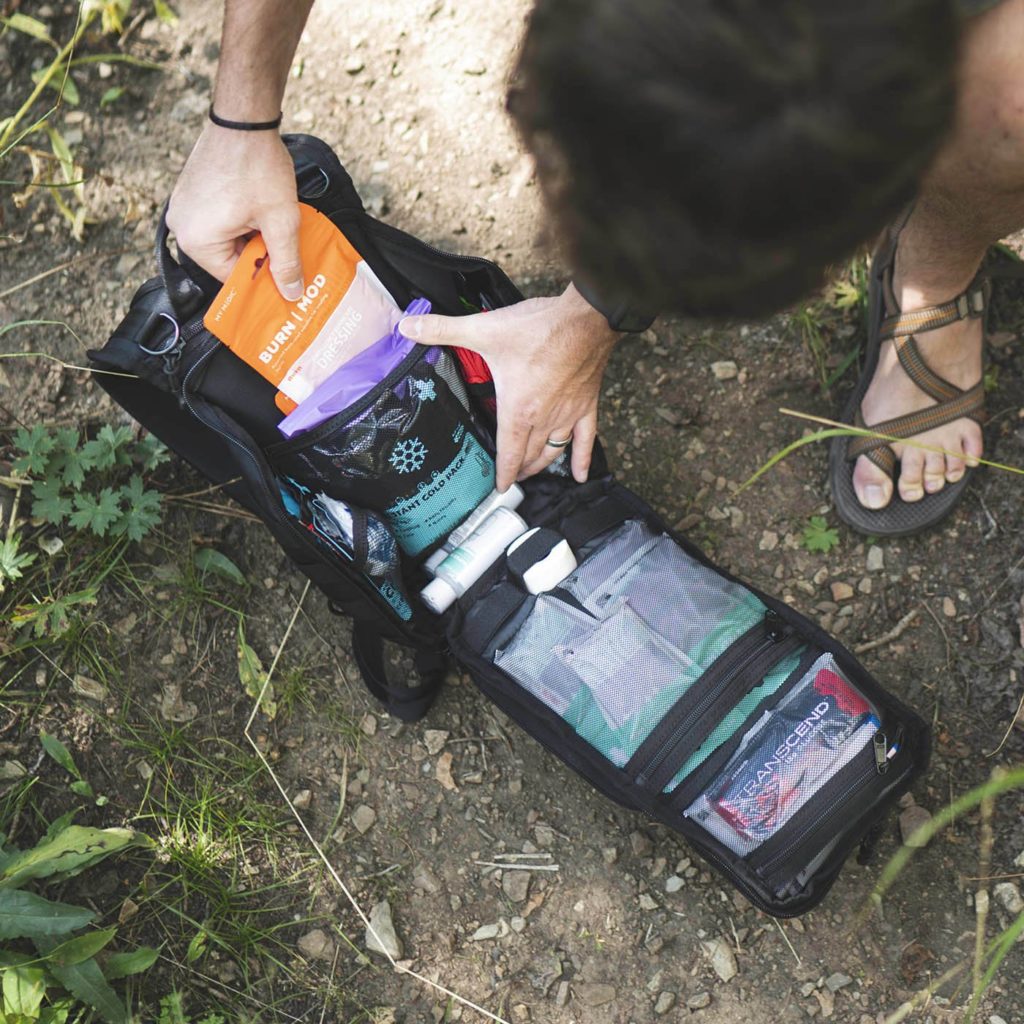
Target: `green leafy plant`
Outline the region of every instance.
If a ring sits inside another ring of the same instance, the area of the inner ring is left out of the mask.
[[[160,1011],[156,1024],[193,1024],[192,1018],[185,1013],[183,995],[179,991],[174,991],[160,1000]],[[196,1020],[194,1024],[224,1024],[224,1019],[220,1014],[210,1013]]]
[[[150,841],[139,833],[123,828],[96,829],[71,824],[67,815],[56,821],[34,847],[25,851],[0,845],[0,1019],[7,1024],[62,1024],[82,1002],[93,1009],[108,1024],[128,1024],[128,1010],[109,982],[147,970],[156,960],[157,951],[146,947],[118,954],[105,951],[116,935],[117,927],[91,928],[96,916],[93,910],[47,899],[33,889],[70,879],[115,853],[134,846],[150,846]]]
[[[55,526],[67,525],[100,537],[125,537],[134,541],[142,540],[160,521],[160,493],[146,489],[142,477],[133,469],[150,470],[168,457],[166,450],[152,441],[134,441],[131,427],[101,426],[95,437],[83,442],[80,432],[73,428],[50,429],[37,424],[30,429],[20,428],[14,434],[14,444],[19,453],[12,464],[13,472],[31,478],[32,516]]]
[[[826,519],[822,516],[811,516],[802,533],[801,543],[807,551],[827,553],[840,543],[838,529],[828,527]]]
[[[40,735],[40,741],[46,753],[72,776],[74,780],[69,787],[70,791],[76,795],[87,799],[94,800],[97,806],[104,806],[109,800],[104,796],[97,796],[90,783],[84,779],[67,748],[60,740],[43,731]]]

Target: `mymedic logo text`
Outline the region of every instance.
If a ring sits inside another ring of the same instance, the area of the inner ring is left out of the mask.
[[[273,357],[298,329],[299,325],[304,321],[311,305],[319,296],[327,282],[325,277],[322,273],[318,273],[307,286],[302,296],[295,305],[289,319],[285,321],[274,335],[273,339],[267,347],[259,353],[259,359],[264,363],[270,363]]]

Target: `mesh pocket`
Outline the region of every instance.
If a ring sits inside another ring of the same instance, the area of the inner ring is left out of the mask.
[[[779,705],[769,710],[750,728],[730,761],[700,797],[684,812],[737,854],[746,855],[776,834],[799,810],[841,772],[871,742],[880,725],[873,709],[843,674],[830,654],[818,659]]]

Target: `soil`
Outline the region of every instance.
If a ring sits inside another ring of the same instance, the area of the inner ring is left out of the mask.
[[[272,722],[259,715],[255,732],[288,794],[310,791],[299,813],[362,908],[387,900],[410,968],[508,1020],[545,1022],[794,1021],[816,1016],[843,1024],[875,1023],[974,949],[980,820],[969,814],[919,852],[878,909],[868,895],[900,837],[894,816],[869,867],[850,862],[823,906],[799,920],[775,923],[719,881],[678,837],[604,800],[504,717],[458,672],[424,722],[406,726],[382,714],[361,685],[347,645],[348,628],[310,591],[282,652],[278,689],[292,678],[296,697]],[[737,486],[805,428],[779,408],[835,415],[855,373],[826,393],[793,317],[746,325],[665,320],[618,346],[606,376],[601,431],[615,473],[723,565],[817,618],[853,648],[882,637],[915,608],[919,614],[902,634],[863,653],[868,668],[934,725],[935,755],[913,798],[931,812],[1002,767],[1024,761],[1024,729],[1011,727],[1024,687],[1024,543],[1019,476],[996,470],[980,472],[955,517],[923,537],[877,542],[883,565],[868,570],[870,544],[837,523],[829,505],[824,445],[803,447],[745,491]],[[285,128],[319,134],[335,147],[374,213],[440,247],[496,258],[529,294],[553,294],[567,278],[546,240],[537,185],[502,108],[506,75],[528,4],[443,0],[337,4],[324,0],[314,10],[289,84]],[[37,658],[13,667],[42,694],[28,718],[7,723],[5,755],[35,761],[40,727],[63,736],[87,776],[112,799],[81,820],[161,830],[142,814],[148,767],[166,784],[174,772],[138,739],[177,727],[210,756],[249,756],[242,731],[252,703],[237,681],[234,615],[204,598],[181,603],[181,550],[213,544],[242,568],[252,586],[214,595],[244,612],[248,640],[269,665],[304,589],[261,526],[231,516],[229,503],[214,496],[224,513],[170,503],[161,537],[138,548],[141,588],[112,582],[97,607],[112,694],[98,706],[69,688],[78,666]],[[86,64],[80,73],[81,108],[61,111],[57,121],[86,171],[90,222],[78,244],[45,194],[2,212],[0,320],[61,320],[70,327],[24,326],[4,336],[4,351],[45,351],[77,364],[122,318],[134,288],[153,272],[150,248],[155,219],[203,121],[217,59],[218,6],[182,0],[177,27],[145,17],[123,44],[129,53],[161,62],[164,72]],[[365,928],[302,836],[267,773],[255,763],[247,785],[285,837],[283,862],[249,851],[232,887],[258,903],[260,884],[289,883],[264,894],[285,974],[278,979],[249,977],[226,949],[200,972],[184,965],[189,935],[170,935],[166,984],[188,982],[193,1010],[228,1005],[241,977],[267,995],[262,1008],[239,1002],[238,1019],[418,1022],[478,1018],[478,1014],[363,952]],[[80,371],[28,358],[5,361],[0,374],[0,430],[28,424],[125,422],[125,417]],[[999,286],[987,441],[989,458],[1024,467],[1024,292]],[[998,802],[989,875],[1019,880],[1024,870],[1024,792]],[[1024,953],[1016,947],[982,1002],[981,1020],[1024,1022]],[[821,313],[833,368],[862,337],[855,314]],[[16,73],[1,90],[7,108],[30,69],[30,54],[9,38],[0,41],[0,62]],[[965,992],[948,988],[910,1021],[960,1021]],[[839,543],[825,554],[804,549],[801,532],[813,514],[838,526]],[[204,486],[186,467],[171,464],[155,475],[162,489],[179,495]],[[523,874],[479,865],[527,851],[558,869]],[[727,982],[716,976],[704,944],[720,939],[734,951],[739,973]],[[108,870],[110,891],[145,880],[153,894],[152,872]],[[54,769],[42,766],[52,811],[67,804]],[[21,10],[60,25],[66,11],[25,2]],[[999,898],[992,898],[989,935],[1012,920]],[[126,92],[101,110],[95,99],[113,83]],[[718,381],[710,364],[734,361],[737,376]],[[352,821],[363,804],[376,814],[364,833]],[[183,761],[173,778],[184,792],[193,776]],[[23,821],[16,839],[28,843],[35,823]],[[473,938],[487,924],[499,937]]]

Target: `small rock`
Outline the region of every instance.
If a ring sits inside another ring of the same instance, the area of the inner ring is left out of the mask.
[[[683,879],[677,875],[671,875],[666,879],[665,886],[665,891],[668,893],[673,893],[677,892],[684,887],[685,883]]]
[[[333,940],[322,929],[314,929],[299,938],[297,945],[300,952],[311,959],[332,962],[334,957],[335,947]]]
[[[877,545],[871,545],[867,551],[866,566],[868,572],[878,572],[884,570],[884,549]]]
[[[859,593],[866,595],[870,595],[872,591],[872,580],[868,577],[863,577],[858,584],[857,589]]]
[[[944,616],[951,619],[956,617],[957,613],[957,607],[954,601],[949,596],[943,597],[942,608]]]
[[[854,589],[849,583],[838,581],[832,583],[830,587],[833,601],[840,602],[848,600],[854,596]]]
[[[37,542],[41,550],[48,555],[52,557],[61,551],[64,546],[63,540],[59,537],[55,535],[47,535],[40,538]]]
[[[353,55],[346,60],[344,67],[345,72],[350,75],[356,75],[364,69],[365,63],[360,57]]]
[[[360,731],[369,738],[375,735],[378,727],[378,723],[376,717],[371,713],[367,713],[362,716],[359,725]]]
[[[988,1020],[988,1024],[1007,1024],[1007,1022],[999,1015],[994,1014],[989,1016]]]
[[[736,363],[731,360],[715,361],[711,365],[711,369],[712,373],[717,380],[722,381],[733,379],[737,377],[738,373],[738,368]]]
[[[610,865],[608,866],[615,864],[618,858],[618,851],[616,847],[604,847],[602,850],[602,858],[605,864]]]
[[[648,911],[652,911],[658,909],[658,904],[648,893],[644,893],[639,896],[638,902],[641,910]]]
[[[1024,900],[1017,885],[1009,880],[995,885],[993,891],[995,897],[1010,914],[1016,916],[1024,912]]]
[[[501,938],[509,934],[510,929],[508,924],[503,918],[497,922],[478,927],[474,933],[470,936],[469,941],[483,941]]]
[[[759,544],[759,550],[764,551],[774,551],[778,546],[779,540],[777,532],[767,530],[763,530]]]
[[[520,916],[513,916],[510,921],[510,926],[512,931],[518,934],[521,933],[525,930],[527,923],[526,919]]]
[[[528,1021],[530,1018],[530,1008],[525,1004],[521,1003],[513,1004],[512,1011],[513,1017],[518,1021]]]
[[[438,893],[441,888],[441,883],[437,876],[429,866],[423,862],[419,862],[414,867],[412,875],[412,882],[413,886],[421,891],[432,895]]]
[[[564,1007],[567,1005],[569,998],[569,982],[564,980],[559,982],[556,992],[555,1001],[557,1007]]]
[[[377,816],[374,809],[364,804],[360,804],[353,812],[351,816],[352,823],[360,834],[365,834],[375,823]]]
[[[0,782],[10,782],[24,777],[27,773],[27,769],[19,762],[15,760],[7,760],[0,763]]]
[[[710,992],[706,991],[702,991],[688,998],[686,1002],[687,1007],[692,1010],[696,1010],[705,1008],[709,1006],[712,1000]]]
[[[369,917],[370,926],[366,930],[365,942],[368,950],[384,954],[395,960],[401,959],[403,954],[403,946],[395,931],[390,904],[385,900],[374,905],[371,909]]]
[[[449,737],[449,732],[444,730],[427,729],[424,734],[424,741],[428,754],[432,756],[439,754],[444,747]]]
[[[916,836],[917,831],[931,820],[931,815],[929,811],[915,804],[902,811],[899,817],[899,825],[902,839],[905,845],[915,848],[920,848],[926,846],[926,841]]]
[[[674,992],[666,991],[660,992],[654,1007],[654,1013],[660,1016],[669,1012],[675,1004],[676,997]]]
[[[653,843],[649,836],[642,832],[638,831],[634,831],[629,838],[632,851],[636,857],[641,858],[650,856],[653,851]]]
[[[448,750],[439,757],[435,767],[435,778],[446,790],[453,791],[457,790],[457,787],[452,776],[451,768],[453,759],[452,753]]]
[[[575,995],[584,1006],[593,1007],[605,1005],[613,1001],[617,996],[616,990],[612,985],[603,983],[580,983],[574,986]]]
[[[113,68],[111,64],[103,61],[97,63],[97,72],[100,79],[103,80],[109,79],[113,73]]]
[[[828,977],[825,982],[826,987],[833,993],[851,984],[854,980],[849,976],[839,972],[835,972]]]
[[[504,870],[502,880],[502,891],[511,902],[516,903],[526,901],[530,884],[530,872],[520,870]]]
[[[312,790],[306,789],[299,792],[292,801],[294,807],[300,810],[308,808],[312,800]]]
[[[723,982],[728,982],[739,972],[735,955],[729,944],[722,936],[710,941],[700,942],[704,952],[708,958],[714,971]]]
[[[815,990],[814,995],[819,1004],[821,1011],[821,1015],[823,1019],[829,1018],[834,1014],[835,998],[833,993],[827,989]]]
[[[77,673],[73,678],[71,687],[73,692],[88,699],[100,702],[105,700],[108,695],[108,688],[101,683],[87,676]]]

